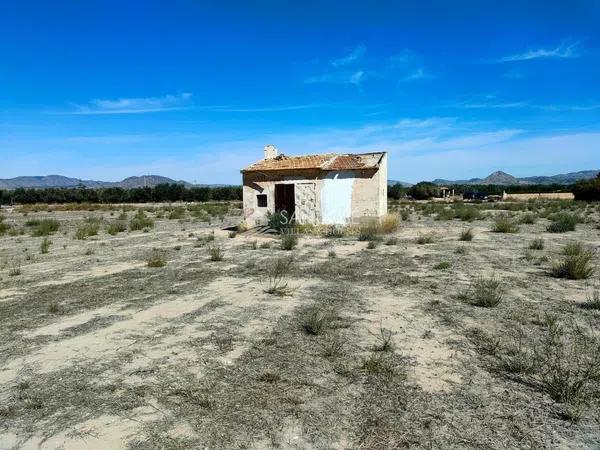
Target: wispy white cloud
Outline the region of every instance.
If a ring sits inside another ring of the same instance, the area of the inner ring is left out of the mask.
[[[259,107],[216,106],[206,107],[201,107],[201,109],[217,112],[251,113],[270,112],[277,112],[292,111],[310,109],[334,107],[336,105],[326,104],[301,104],[297,105],[279,105]]]
[[[167,95],[160,97],[118,98],[120,99],[93,99],[87,104],[77,106],[77,110],[72,114],[92,115],[90,114],[133,114],[157,112],[179,110],[189,108],[191,105],[192,93],[184,93],[177,95]]]
[[[407,75],[400,79],[400,81],[405,82],[420,80],[425,79],[430,79],[435,78],[435,76],[425,71],[423,68],[420,67],[415,70],[407,74]]]
[[[494,60],[496,62],[506,62],[525,61],[539,59],[555,59],[576,58],[580,56],[580,41],[568,41],[568,40],[560,43],[557,47],[551,48],[541,48],[533,50],[529,50],[524,52],[501,57]]]
[[[366,46],[363,44],[359,44],[349,53],[345,56],[341,58],[335,59],[331,61],[331,65],[335,67],[339,67],[351,65],[362,59],[366,52]]]
[[[330,84],[348,84],[360,86],[367,76],[363,70],[351,71],[343,70],[345,71],[336,71],[308,77],[304,79],[304,83],[309,84],[329,83]]]

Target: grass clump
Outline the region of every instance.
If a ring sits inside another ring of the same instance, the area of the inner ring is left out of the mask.
[[[570,231],[575,231],[578,220],[576,216],[566,213],[559,213],[552,216],[552,222],[547,226],[547,231],[553,233],[562,233]]]
[[[492,227],[492,231],[498,233],[518,233],[519,229],[518,225],[513,222],[509,217],[505,216],[501,216],[496,218]]]
[[[40,246],[40,250],[42,254],[47,254],[49,251],[50,246],[52,243],[48,238],[44,238],[41,243]]]
[[[451,266],[450,262],[444,261],[437,264],[432,268],[435,270],[448,270]]]
[[[99,223],[87,223],[77,229],[75,235],[75,239],[79,240],[83,240],[88,237],[97,235],[99,230]]]
[[[498,280],[494,274],[490,278],[486,278],[481,275],[472,282],[466,292],[462,294],[462,297],[471,303],[472,305],[482,307],[495,307],[500,304],[503,299],[505,294],[505,290],[500,280]]]
[[[346,228],[338,225],[331,225],[326,228],[323,233],[323,236],[327,238],[341,238],[345,236],[346,232]]]
[[[398,238],[394,237],[390,237],[385,241],[385,245],[390,246],[397,245],[398,243]]]
[[[153,249],[146,261],[147,263],[147,267],[156,268],[164,267],[167,263],[166,257],[164,252],[158,249]]]
[[[392,352],[394,348],[393,337],[394,333],[390,330],[385,328],[380,324],[379,331],[376,335],[377,340],[377,344],[374,346],[373,350],[377,352]]]
[[[431,232],[432,233],[423,234],[418,236],[416,242],[417,244],[421,245],[433,243],[436,237],[435,233]]]
[[[289,251],[294,249],[298,244],[298,235],[289,233],[285,233],[281,235],[281,241],[280,245],[282,250],[287,250]]]
[[[543,238],[536,238],[530,243],[528,248],[532,250],[543,250],[545,244]]]
[[[331,322],[331,317],[329,313],[320,308],[315,306],[309,309],[306,314],[302,325],[303,329],[307,334],[314,335],[323,335],[330,326]]]
[[[175,220],[184,219],[186,216],[186,209],[182,207],[176,207],[170,211],[167,217],[167,218],[171,220]]]
[[[129,228],[131,231],[135,231],[147,229],[154,227],[154,221],[150,218],[144,213],[143,209],[139,209],[136,214],[132,218],[129,223]]]
[[[228,237],[232,239],[236,237],[237,235],[237,231],[231,231],[228,233]]]
[[[220,246],[215,246],[208,247],[209,259],[212,261],[222,261],[224,257],[224,252]]]
[[[43,236],[47,236],[53,234],[58,231],[60,227],[60,223],[56,220],[52,219],[43,219],[39,220],[28,220],[25,225],[33,227],[31,235],[36,237]]]
[[[56,314],[59,313],[60,309],[58,303],[53,302],[49,304],[47,308],[47,311],[52,314]]]
[[[593,254],[591,250],[584,248],[582,244],[578,243],[571,243],[564,246],[562,259],[554,263],[549,274],[557,278],[564,278],[574,280],[588,279],[594,272],[594,267],[592,266]]]
[[[107,226],[107,233],[114,236],[115,235],[119,233],[123,232],[127,230],[127,226],[125,222],[121,220],[118,220],[111,223]]]
[[[455,217],[463,221],[471,222],[475,220],[481,219],[481,214],[480,210],[472,206],[465,206],[458,208],[455,212]]]
[[[290,295],[292,290],[289,288],[287,280],[292,266],[293,260],[292,256],[285,258],[277,258],[268,269],[268,286],[264,291],[265,293],[280,296]]]
[[[520,217],[519,222],[522,224],[535,224],[537,220],[537,216],[535,214],[531,213],[525,213]]]
[[[373,221],[364,224],[359,227],[358,240],[361,241],[372,241],[378,238],[378,234],[380,230],[379,224]]]
[[[9,267],[8,272],[8,276],[11,277],[22,275],[21,266],[19,263],[15,263],[10,266]]]
[[[599,291],[595,289],[592,293],[592,294],[587,297],[585,302],[581,304],[580,305],[581,308],[591,310],[600,310],[600,291]]]
[[[369,241],[366,248],[369,249],[375,249],[377,247],[378,243],[377,241],[371,240],[373,241]]]
[[[396,214],[386,214],[383,218],[381,222],[380,228],[381,232],[387,234],[395,232],[399,228],[400,222],[400,217]]]
[[[392,360],[393,359],[383,353],[377,352],[372,352],[364,361],[361,367],[362,371],[369,375],[393,375],[395,372],[395,368]]]
[[[462,241],[472,241],[474,237],[474,233],[472,228],[470,228],[462,230],[459,236],[459,240]]]

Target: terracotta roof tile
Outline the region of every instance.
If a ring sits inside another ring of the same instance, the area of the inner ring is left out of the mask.
[[[379,152],[378,153],[358,154],[348,154],[342,155],[330,154],[295,156],[287,156],[282,154],[272,159],[263,159],[243,169],[243,172],[260,171],[285,170],[314,169],[318,169],[326,171],[331,170],[351,170],[371,168],[378,168],[383,153]]]

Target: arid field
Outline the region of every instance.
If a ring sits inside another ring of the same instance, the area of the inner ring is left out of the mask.
[[[0,449],[224,448],[371,449],[406,448],[599,448],[600,440],[600,206],[592,203],[549,202],[464,204],[394,203],[383,226],[366,225],[349,229],[302,227],[295,238],[223,230],[241,223],[240,204],[147,205],[77,208],[68,205],[2,208],[0,226]]]

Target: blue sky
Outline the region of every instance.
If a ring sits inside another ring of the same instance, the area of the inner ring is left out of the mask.
[[[600,1],[501,2],[471,1],[360,2],[346,1],[257,1],[33,2],[24,0],[0,5],[0,178],[24,175],[60,174],[87,179],[118,180],[131,175],[158,174],[200,183],[240,183],[239,169],[262,156],[262,146],[272,142],[285,154],[387,150],[390,154],[389,178],[414,182],[434,178],[472,178],[500,169],[520,177],[600,168]]]

